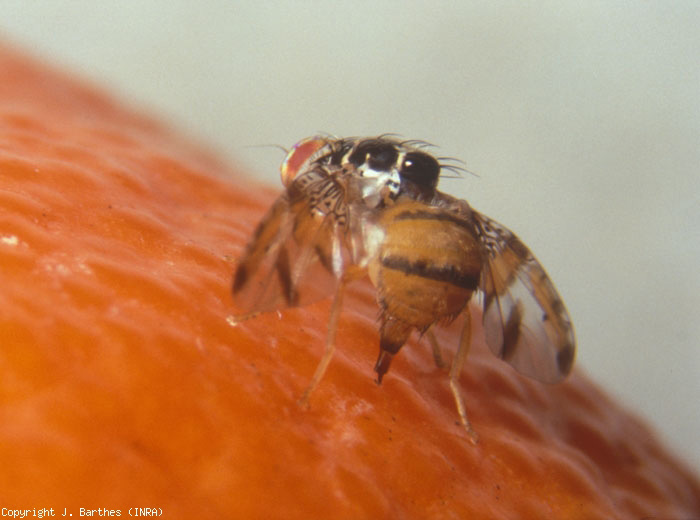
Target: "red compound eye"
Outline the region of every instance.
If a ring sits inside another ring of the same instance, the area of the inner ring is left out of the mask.
[[[295,179],[300,172],[306,170],[309,164],[315,160],[321,155],[319,152],[328,145],[328,139],[318,136],[314,136],[303,140],[295,144],[288,153],[280,167],[281,178],[282,182],[285,187],[289,186]]]

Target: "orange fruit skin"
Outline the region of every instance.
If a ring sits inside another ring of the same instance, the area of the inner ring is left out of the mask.
[[[428,346],[414,339],[399,353],[381,387],[374,384],[372,369],[378,347],[374,293],[368,282],[357,282],[348,293],[339,327],[337,352],[307,411],[296,404],[322,353],[329,302],[262,316],[232,327],[230,285],[236,258],[277,191],[256,184],[146,117],[131,112],[90,87],[6,47],[0,48],[0,289],[0,507],[11,509],[49,508],[79,516],[79,508],[118,510],[121,516],[138,507],[160,508],[165,518],[334,518],[450,518],[683,519],[700,517],[699,480],[660,444],[652,432],[577,371],[564,384],[548,386],[523,378],[476,343],[461,379],[470,418],[481,439],[474,447],[461,430],[445,372],[434,366]],[[454,352],[455,328],[437,334],[448,358]]]

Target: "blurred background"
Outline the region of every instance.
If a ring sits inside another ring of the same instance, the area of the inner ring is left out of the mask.
[[[563,296],[577,329],[579,367],[655,425],[659,433],[697,469],[700,462],[700,190],[700,4],[695,0],[632,2],[545,0],[537,2],[355,0],[351,2],[311,1],[151,0],[147,1],[5,0],[0,8],[0,38],[81,76],[161,119],[268,183],[279,185],[277,168],[284,154],[278,148],[255,145],[289,145],[319,131],[347,137],[393,132],[439,145],[436,154],[460,158],[475,175],[442,181],[442,190],[468,200],[473,207],[514,230],[541,260]]]

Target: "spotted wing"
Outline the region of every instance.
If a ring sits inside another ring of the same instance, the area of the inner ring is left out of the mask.
[[[474,212],[474,216],[480,236],[486,260],[479,288],[483,294],[483,323],[487,343],[494,354],[506,361],[523,374],[544,382],[553,383],[560,381],[570,372],[575,353],[575,342],[573,328],[567,311],[555,288],[543,268],[524,244],[509,230],[485,216]]]
[[[288,307],[305,305],[333,294],[348,262],[348,253],[344,243],[344,232],[347,220],[347,210],[344,189],[327,169],[317,168],[300,175],[277,200],[260,223],[239,261],[233,282],[232,291],[237,307],[247,313],[264,312]]]

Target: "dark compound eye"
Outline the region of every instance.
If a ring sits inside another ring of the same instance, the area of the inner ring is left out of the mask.
[[[371,169],[382,171],[387,171],[394,166],[398,157],[398,153],[395,146],[391,143],[375,140],[368,140],[360,143],[347,159],[357,167],[367,163]]]
[[[422,187],[436,188],[440,171],[440,166],[436,159],[427,154],[416,152],[411,152],[406,155],[399,173],[404,178],[413,182]]]

